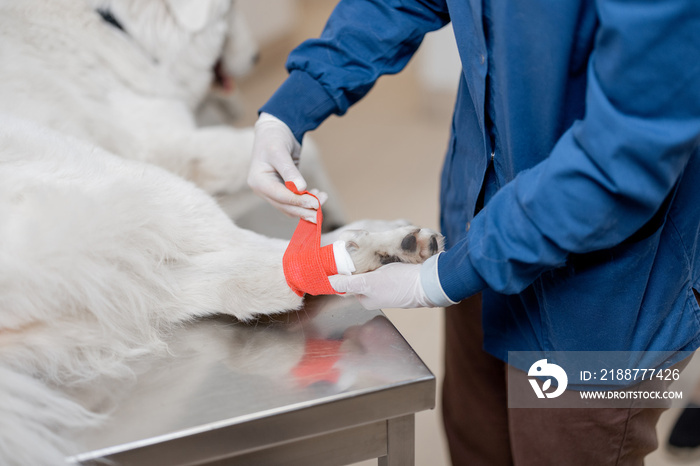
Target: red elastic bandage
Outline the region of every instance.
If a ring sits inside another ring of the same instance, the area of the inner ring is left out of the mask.
[[[291,289],[298,295],[302,296],[306,293],[313,295],[339,294],[332,288],[327,276],[338,274],[332,245],[320,246],[323,216],[319,200],[319,208],[316,215],[316,225],[301,218],[283,257],[283,268],[286,280]],[[296,194],[308,194],[319,199],[308,191],[299,192],[294,182],[285,182],[286,187]]]

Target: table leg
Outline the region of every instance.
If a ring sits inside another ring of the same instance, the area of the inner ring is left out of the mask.
[[[415,446],[414,442],[415,430],[414,414],[387,420],[387,455],[378,459],[378,466],[413,466],[415,463]]]

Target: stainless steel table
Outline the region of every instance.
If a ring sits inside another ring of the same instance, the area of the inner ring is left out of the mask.
[[[114,391],[120,394],[109,422],[98,431],[90,432],[84,442],[88,450],[69,459],[74,463],[97,464],[106,459],[121,465],[341,465],[378,457],[380,465],[414,465],[414,413],[435,407],[435,378],[392,325],[380,311],[365,311],[353,298],[323,297],[308,300],[304,310],[244,323],[225,317],[206,319],[181,327],[169,341],[169,355],[146,362],[137,369],[138,375],[130,385]]]

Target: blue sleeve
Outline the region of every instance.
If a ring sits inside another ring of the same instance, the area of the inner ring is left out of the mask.
[[[290,72],[289,77],[260,110],[275,116],[286,123],[300,142],[305,132],[314,129],[331,114],[343,115],[350,106],[362,98],[371,88],[381,75],[397,73],[404,68],[427,32],[438,29],[450,21],[445,0],[384,0],[341,0],[334,10],[319,38],[305,41],[289,55],[286,67]]]
[[[612,247],[624,241],[653,217],[680,177],[688,160],[700,143],[700,3],[696,0],[599,0],[597,4],[600,26],[589,65],[585,117],[563,134],[548,158],[518,176],[500,190],[473,220],[466,238],[439,258],[440,281],[446,294],[456,302],[487,286],[501,293],[518,293],[529,285],[544,271],[563,265],[570,253],[583,253]]]

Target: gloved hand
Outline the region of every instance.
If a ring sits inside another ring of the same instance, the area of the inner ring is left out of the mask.
[[[421,283],[421,264],[391,263],[371,272],[354,275],[337,275],[328,277],[331,285],[336,291],[355,294],[360,303],[367,309],[400,308],[437,307],[427,297]]]
[[[248,176],[248,183],[252,190],[282,212],[292,217],[302,218],[316,224],[316,210],[320,207],[318,201],[309,195],[296,195],[284,186],[284,182],[293,181],[300,191],[305,190],[307,185],[297,167],[299,162],[301,147],[288,126],[277,118],[266,113],[262,113],[256,123],[251,165]],[[319,198],[322,205],[328,197],[325,193],[314,190],[309,190]]]

